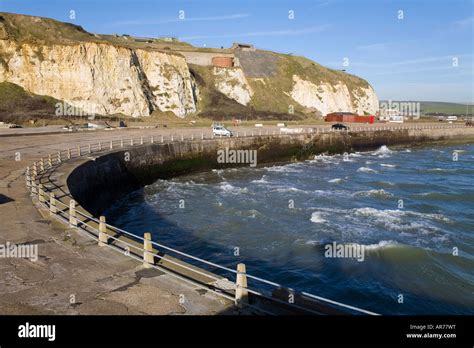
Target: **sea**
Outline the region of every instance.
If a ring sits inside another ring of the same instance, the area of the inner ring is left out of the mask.
[[[245,263],[248,273],[298,291],[302,291],[382,314],[474,314],[474,144],[413,147],[382,147],[374,151],[330,156],[321,154],[303,162],[269,164],[208,171],[155,182],[126,196],[108,209],[105,214],[114,225],[141,236],[150,231],[154,241],[235,270],[237,263]],[[249,287],[271,292],[271,287],[250,278]],[[348,245],[358,249],[357,257],[349,252]],[[340,246],[345,253],[333,253]],[[231,274],[222,274],[234,280]]]

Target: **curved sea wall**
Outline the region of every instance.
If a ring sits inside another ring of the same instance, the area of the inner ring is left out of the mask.
[[[444,129],[407,129],[372,131],[316,133],[285,135],[179,141],[142,145],[103,154],[84,162],[72,170],[67,179],[67,185],[71,194],[78,203],[93,215],[98,216],[116,200],[137,189],[158,179],[165,179],[184,174],[212,169],[250,165],[246,163],[235,164],[223,163],[218,162],[218,151],[227,149],[242,150],[256,150],[258,164],[304,160],[321,153],[334,154],[348,152],[374,150],[383,145],[391,146],[400,145],[416,145],[428,142],[474,142],[474,128],[446,128]]]

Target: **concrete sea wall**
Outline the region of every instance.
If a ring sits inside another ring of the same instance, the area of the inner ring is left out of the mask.
[[[383,145],[391,146],[400,145],[417,145],[429,142],[474,142],[474,128],[455,128],[453,129],[407,129],[380,131],[314,133],[272,136],[263,136],[182,141],[160,144],[149,144],[107,153],[101,156],[85,162],[73,170],[67,180],[69,190],[78,203],[92,214],[98,216],[114,202],[131,192],[158,179],[165,179],[184,174],[218,168],[238,166],[238,164],[218,163],[218,149],[256,150],[258,164],[304,160],[318,154],[335,154],[347,152],[374,150]]]

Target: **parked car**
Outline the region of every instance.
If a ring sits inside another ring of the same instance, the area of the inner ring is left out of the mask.
[[[332,129],[339,130],[349,130],[349,127],[343,124],[339,123],[335,124],[334,123],[331,127]]]
[[[233,136],[232,132],[228,129],[221,125],[213,125],[212,131],[214,136],[225,136],[229,137]]]

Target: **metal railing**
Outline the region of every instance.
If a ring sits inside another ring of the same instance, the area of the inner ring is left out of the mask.
[[[120,251],[128,251],[126,255],[143,262],[145,266],[159,269],[179,279],[196,285],[235,302],[238,307],[249,306],[272,315],[264,309],[254,306],[248,302],[248,294],[252,294],[272,301],[281,303],[301,310],[318,313],[300,305],[279,299],[257,288],[251,289],[247,283],[249,279],[254,281],[279,290],[284,290],[289,294],[302,296],[338,308],[342,308],[358,313],[373,315],[379,314],[305,292],[297,292],[280,284],[247,273],[245,265],[241,263],[234,269],[200,258],[170,247],[152,240],[150,234],[146,233],[142,237],[106,223],[105,217],[96,218],[78,209],[75,200],[70,195],[65,193],[60,197],[56,197],[54,184],[48,187],[42,180],[48,172],[69,160],[94,153],[148,144],[163,143],[186,140],[184,135],[175,138],[172,133],[166,141],[164,136],[155,137],[123,138],[73,147],[50,154],[33,163],[31,167],[27,167],[25,173],[26,185],[33,199],[37,199],[39,205],[50,211],[51,216],[80,230],[98,242],[100,246],[107,246]],[[465,125],[416,125],[369,127],[355,127],[355,131],[364,132],[409,129],[421,130],[426,129],[442,129],[461,128]],[[214,283],[201,283],[184,276],[175,270],[163,266],[164,262],[180,269],[184,269],[192,273],[212,280]],[[285,136],[297,135],[302,133],[281,134],[281,133],[264,134],[260,131],[258,135],[253,132],[244,132],[243,137],[268,135]],[[307,128],[305,133],[314,133],[318,134],[335,132],[331,129]],[[230,282],[223,275],[214,274],[216,270],[235,276],[235,282]],[[153,251],[153,247],[177,255],[176,259]],[[210,139],[202,133],[196,137],[192,134],[188,140],[203,139]],[[213,268],[213,273],[194,266],[188,262],[194,263],[198,265]],[[63,202],[64,198],[69,199],[69,205]],[[91,222],[97,223],[98,228],[93,227]],[[161,264],[154,263],[157,258]],[[114,232],[118,237],[109,233]],[[126,236],[128,240],[119,236]],[[130,252],[133,248],[136,252]]]

